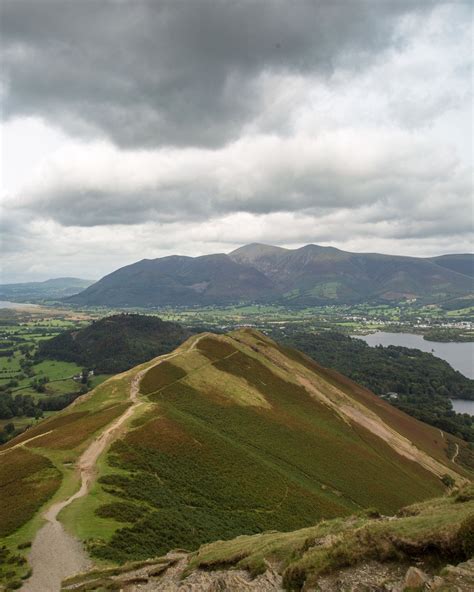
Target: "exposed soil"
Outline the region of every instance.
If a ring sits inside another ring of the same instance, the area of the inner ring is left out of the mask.
[[[455,445],[455,452],[451,460],[451,462],[455,463],[457,458],[459,454],[459,446],[456,442]]]

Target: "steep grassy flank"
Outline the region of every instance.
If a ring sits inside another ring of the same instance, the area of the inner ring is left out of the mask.
[[[225,336],[206,334],[192,339],[167,360],[151,368],[142,379],[141,390],[150,402],[146,410],[123,438],[114,444],[102,467],[102,474],[89,499],[85,498],[68,519],[69,524],[77,523],[77,533],[88,532],[89,548],[94,556],[117,562],[150,557],[177,547],[193,549],[207,541],[274,529],[291,530],[309,525],[321,519],[347,515],[374,505],[385,513],[392,513],[405,504],[423,500],[444,490],[440,477],[451,470],[409,444],[389,423],[385,424],[358,394],[353,397],[348,384],[337,385],[310,361],[287,354],[272,341],[254,331],[239,331]],[[366,425],[338,411],[337,406],[352,408],[372,421]],[[373,423],[391,432],[391,442],[385,442],[372,428]],[[413,458],[398,452],[398,443],[416,454]],[[94,518],[83,529],[80,525],[82,515]],[[418,423],[408,417],[412,429],[418,429]]]
[[[61,481],[60,473],[54,466],[49,459],[20,448],[0,456],[0,497],[2,501],[0,505],[0,537],[5,537],[13,532],[32,517],[39,508],[52,496],[59,486]]]
[[[268,342],[282,353],[324,378],[330,384],[358,401],[380,417],[383,421],[392,426],[402,435],[412,441],[415,445],[443,463],[447,464],[460,473],[469,476],[474,469],[474,451],[466,442],[454,436],[444,433],[440,430],[415,419],[376,396],[369,390],[336,371],[322,366],[307,356],[296,350],[278,345],[273,342]],[[460,449],[460,458],[456,466],[450,462],[453,455],[453,449],[456,443]]]
[[[274,334],[276,339],[306,354],[326,367],[334,369],[380,396],[390,392],[398,392],[398,399],[391,402],[410,415],[439,429],[474,442],[474,421],[469,421],[463,416],[453,414],[451,399],[474,399],[474,380],[468,378],[452,368],[447,362],[428,353],[416,349],[394,346],[372,348],[360,339],[353,338],[333,331],[325,331],[318,333],[297,332],[286,335],[275,329]]]

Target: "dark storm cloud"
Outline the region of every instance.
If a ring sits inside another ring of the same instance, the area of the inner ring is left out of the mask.
[[[383,49],[395,42],[393,32],[399,18],[408,12],[431,10],[432,0],[399,0],[395,1],[361,0],[333,2],[270,0],[225,2],[217,0],[127,2],[121,1],[90,1],[4,0],[2,10],[3,63],[5,95],[4,116],[37,114],[75,133],[93,136],[103,134],[118,144],[137,147],[169,144],[218,146],[239,136],[244,126],[253,120],[262,109],[262,95],[259,88],[259,76],[264,72],[327,76],[339,65],[359,70],[371,62]]]

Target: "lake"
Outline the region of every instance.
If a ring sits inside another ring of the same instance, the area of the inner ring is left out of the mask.
[[[459,399],[451,399],[451,402],[455,411],[459,413],[467,413],[474,417],[474,401]]]
[[[0,299],[0,309],[3,308],[20,309],[25,308],[38,307],[38,305],[36,304],[24,303],[18,303],[7,301],[1,301]]]
[[[474,378],[474,342],[450,342],[446,343],[434,342],[424,340],[422,336],[408,333],[375,332],[367,335],[356,335],[352,336],[364,340],[369,346],[374,346],[381,345],[385,346],[392,345],[418,349],[430,353],[446,361],[455,369],[470,378]]]

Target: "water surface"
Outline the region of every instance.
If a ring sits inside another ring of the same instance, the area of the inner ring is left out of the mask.
[[[461,399],[451,399],[452,404],[454,410],[458,413],[467,413],[474,417],[474,401]]]
[[[3,308],[20,309],[25,308],[38,307],[38,305],[37,304],[25,303],[19,303],[7,301],[4,301],[0,300],[0,309]]]
[[[454,368],[469,378],[474,379],[474,342],[450,342],[446,343],[427,341],[420,335],[408,333],[392,333],[379,331],[368,335],[355,335],[355,337],[362,339],[370,346],[375,346],[380,345],[385,346],[392,345],[418,349],[432,354],[446,361]]]

